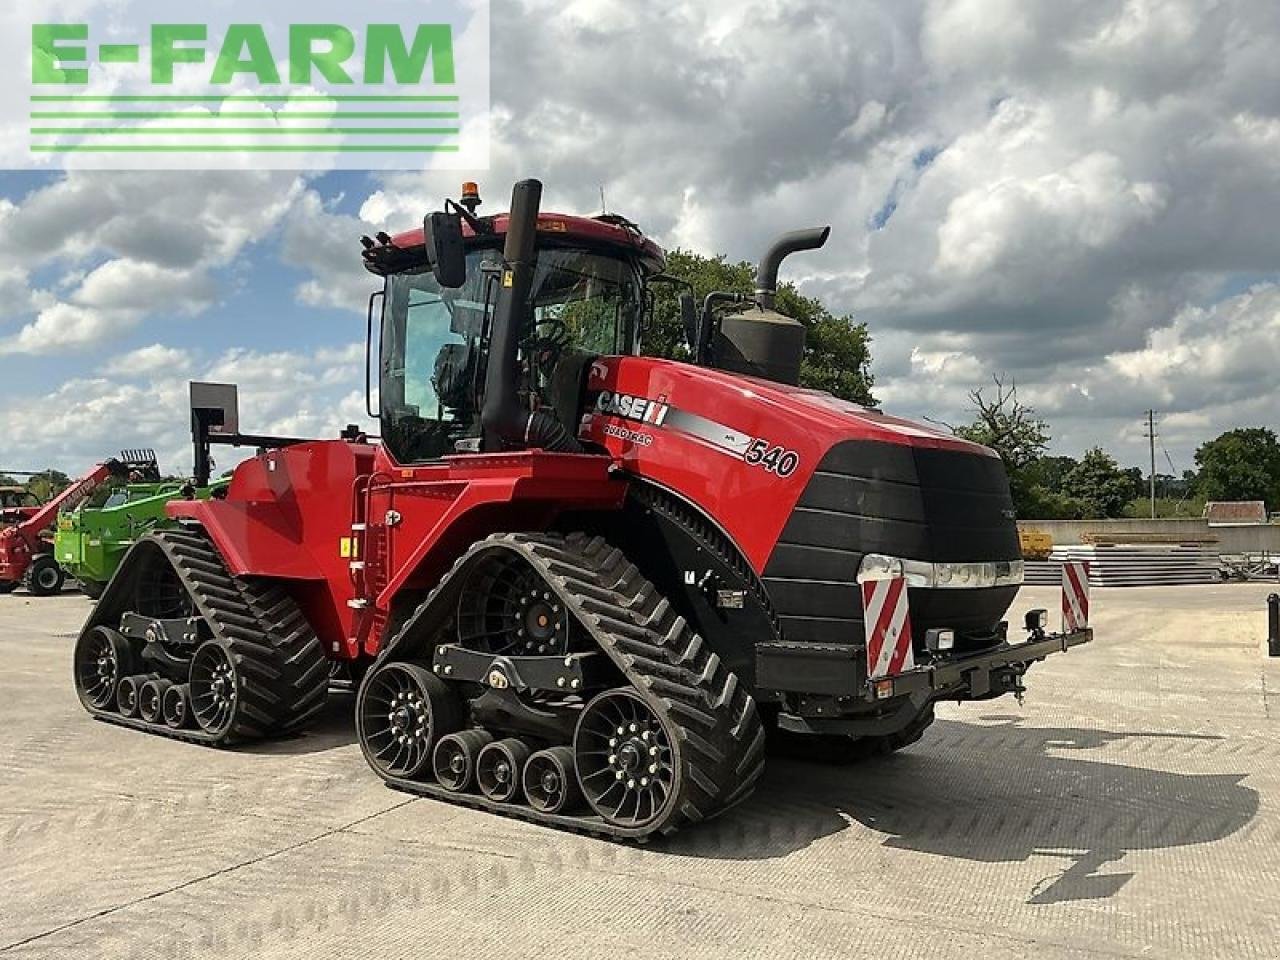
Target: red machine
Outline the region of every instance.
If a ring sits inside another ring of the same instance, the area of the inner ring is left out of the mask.
[[[342,441],[282,442],[238,468],[224,500],[170,504],[183,529],[144,537],[129,554],[80,635],[75,654],[76,687],[87,711],[103,720],[212,745],[302,729],[322,707],[333,661],[364,673],[356,704],[357,733],[369,765],[391,786],[553,824],[636,839],[716,815],[748,795],[763,766],[765,728],[851,739],[876,752],[914,743],[932,720],[935,700],[981,700],[1020,691],[1029,665],[1092,637],[1087,627],[1051,636],[1043,610],[1028,615],[1026,640],[1010,643],[1005,617],[1023,573],[1008,484],[999,459],[986,448],[797,386],[804,328],[773,310],[777,270],[788,253],[823,245],[826,229],[785,235],[761,262],[756,299],[715,293],[698,313],[690,296],[680,301],[694,364],[638,355],[665,255],[629,221],[539,214],[540,183],[517,184],[509,216],[479,217],[474,187],[411,234],[365,240],[364,263],[385,282],[370,304],[370,333],[380,300],[380,446],[351,431]],[[235,412],[194,405],[198,447]]]
[[[124,478],[134,476],[159,479],[154,453],[150,451],[125,451],[120,460],[112,459],[96,466],[86,475],[73,483],[45,504],[27,503],[6,516],[6,521],[12,516],[16,522],[0,530],[0,594],[9,593],[25,582],[29,591],[35,596],[49,596],[61,591],[66,576],[53,555],[52,542],[47,535],[62,508],[72,509],[112,476]]]

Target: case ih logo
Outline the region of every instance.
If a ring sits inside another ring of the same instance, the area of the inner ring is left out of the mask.
[[[597,413],[616,416],[660,427],[663,425],[671,409],[667,404],[645,398],[605,391],[598,395],[595,408]]]
[[[77,165],[104,168],[168,167],[409,168],[487,167],[488,63],[488,0],[371,0],[356,6],[331,0],[272,0],[268,16],[261,3],[244,0],[180,7],[158,0],[83,0],[74,19],[60,22],[44,5],[16,4],[0,14],[0,48],[12,70],[3,118],[29,131],[28,141],[0,146],[6,166],[46,166],[74,156]],[[19,147],[28,162],[18,162]]]

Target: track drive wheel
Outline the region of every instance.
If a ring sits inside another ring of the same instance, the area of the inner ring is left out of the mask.
[[[525,764],[523,774],[523,785],[526,798],[533,809],[546,813],[560,813],[573,810],[581,801],[582,795],[576,778],[573,749],[567,747],[553,747],[533,754]]]
[[[461,730],[464,720],[463,704],[445,682],[422,665],[411,662],[388,662],[370,672],[361,685],[356,704],[357,734],[366,759],[378,773],[388,776],[414,778],[430,764],[434,749],[441,736]]]
[[[582,793],[593,810],[611,824],[629,828],[641,828],[664,819],[684,788],[684,776],[676,739],[663,721],[635,691],[626,687],[602,692],[585,706],[576,726],[573,752]]]
[[[511,802],[518,799],[521,789],[523,768],[531,753],[529,747],[517,738],[509,738],[491,743],[480,752],[476,762],[476,778],[481,791],[489,799],[499,802]]]
[[[481,751],[494,741],[493,735],[482,729],[472,729],[446,735],[439,740],[433,752],[433,770],[438,781],[445,789],[459,793],[469,791],[474,781],[477,757]]]
[[[162,718],[166,726],[172,729],[181,729],[189,725],[190,717],[190,689],[188,684],[170,685],[163,693],[162,706]]]
[[[145,682],[140,689],[138,695],[138,708],[139,714],[143,720],[149,723],[158,723],[162,721],[164,695],[169,687],[173,685],[171,681],[161,678],[154,678]]]
[[[41,597],[54,595],[60,593],[63,587],[65,579],[65,573],[52,556],[47,554],[42,554],[34,559],[27,573],[27,587],[32,595]]]
[[[231,732],[235,723],[243,680],[232,652],[224,641],[215,639],[207,641],[198,648],[191,661],[189,686],[192,712],[197,724],[204,732],[216,736],[224,736]]]
[[[137,666],[133,651],[126,639],[116,631],[100,625],[79,638],[73,655],[76,691],[84,704],[96,709],[110,709],[114,704],[120,679],[134,673]]]

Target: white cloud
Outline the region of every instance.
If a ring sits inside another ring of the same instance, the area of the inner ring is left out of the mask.
[[[23,461],[52,465],[74,474],[120,449],[146,447],[157,449],[164,470],[182,474],[192,470],[188,410],[188,378],[238,383],[242,429],[252,433],[307,438],[335,438],[346,423],[364,424],[361,368],[363,344],[306,351],[261,352],[235,349],[202,364],[185,352],[159,343],[113,359],[104,369],[106,376],[69,380],[46,397],[32,397],[0,408],[0,462],[21,456]],[[220,469],[227,469],[254,452],[221,448],[214,451]]]
[[[116,356],[107,362],[102,369],[103,373],[114,377],[138,379],[161,374],[180,374],[190,369],[193,362],[191,355],[186,351],[157,343]]]
[[[1061,448],[1074,452],[1103,441],[1133,463],[1143,453],[1138,417],[1150,405],[1167,411],[1166,436],[1178,458],[1236,416],[1276,425],[1274,376],[1264,359],[1275,346],[1266,306],[1279,267],[1280,30],[1273,0],[1116,0],[1096,4],[1028,3],[1017,0],[791,0],[712,0],[639,6],[619,0],[512,0],[493,29],[493,163],[490,171],[384,174],[351,218],[319,190],[287,174],[72,175],[17,202],[0,201],[0,292],[20,324],[0,327],[0,344],[26,353],[95,345],[127,328],[150,328],[185,289],[199,306],[220,299],[219,273],[237,264],[252,241],[276,230],[281,261],[308,273],[294,295],[303,304],[361,311],[372,283],[359,265],[359,233],[413,227],[465,178],[481,181],[488,213],[504,209],[511,182],[526,175],[545,180],[547,208],[593,214],[603,185],[609,208],[632,217],[662,242],[753,259],[779,230],[828,222],[835,228],[827,249],[790,260],[783,271],[838,312],[852,312],[872,326],[878,393],[901,414],[963,420],[967,393],[996,373],[1010,374],[1050,420]],[[229,375],[239,363],[274,397],[296,382],[332,404],[343,402],[342,365],[311,370],[251,350],[222,360]],[[283,424],[322,415],[302,397],[263,414]],[[30,291],[30,276],[51,265],[66,283]]]

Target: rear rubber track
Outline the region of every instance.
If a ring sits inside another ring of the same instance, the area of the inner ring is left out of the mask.
[[[99,625],[117,629],[120,615],[127,607],[130,584],[127,568],[130,560],[141,560],[140,551],[159,549],[171,565],[214,638],[227,642],[240,678],[235,719],[225,734],[212,735],[194,726],[178,730],[161,723],[150,723],[82,703],[94,718],[184,741],[220,746],[296,733],[316,718],[325,704],[330,668],[322,644],[291,596],[281,587],[267,580],[230,575],[213,544],[201,530],[184,529],[153,533],[136,543],[96,606],[80,637]]]
[[[433,782],[384,777],[392,787],[562,828],[632,840],[667,834],[721,813],[747,798],[764,768],[765,734],[754,698],[713,651],[623,553],[604,539],[575,533],[565,536],[546,534],[501,534],[477,543],[462,557],[389,644],[382,660],[427,659],[446,633],[456,602],[457,590],[471,566],[493,550],[518,554],[536,571],[623,676],[675,734],[684,766],[685,788],[661,819],[637,829],[617,826],[596,815],[544,814],[523,804],[494,802],[480,795],[451,793]]]

